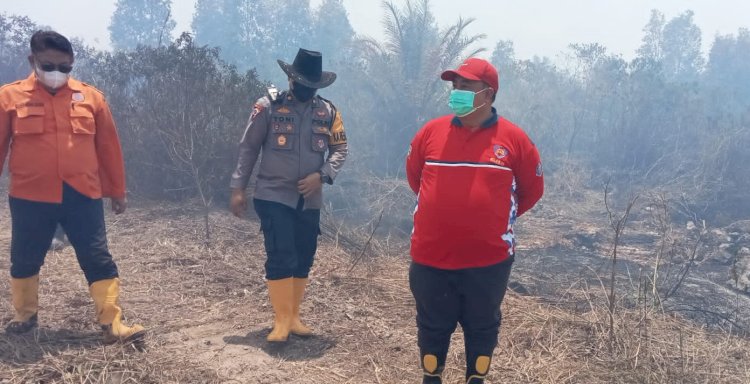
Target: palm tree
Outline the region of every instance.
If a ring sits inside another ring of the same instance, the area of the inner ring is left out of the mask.
[[[482,34],[468,36],[466,29],[475,20],[459,18],[456,23],[443,30],[438,26],[430,9],[429,0],[419,0],[415,2],[408,0],[403,8],[399,8],[391,1],[384,1],[385,16],[383,22],[387,38],[382,43],[370,38],[360,38],[361,55],[365,64],[363,84],[373,105],[379,106],[373,109],[374,137],[370,138],[379,157],[386,156],[378,170],[390,175],[400,172],[404,155],[413,134],[428,120],[445,112],[448,88],[439,76],[443,70],[455,67],[464,59],[486,50],[481,48],[470,50],[471,46],[486,36]]]

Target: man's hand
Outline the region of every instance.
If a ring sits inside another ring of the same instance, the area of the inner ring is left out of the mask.
[[[239,218],[243,218],[247,209],[247,198],[244,190],[236,188],[231,188],[230,209],[232,214]]]
[[[310,174],[298,182],[298,192],[306,198],[312,194],[322,189],[321,173],[315,172]]]
[[[127,205],[127,201],[126,197],[118,198],[114,198],[114,197],[109,200],[111,200],[111,204],[112,210],[116,215],[118,215],[126,211]]]

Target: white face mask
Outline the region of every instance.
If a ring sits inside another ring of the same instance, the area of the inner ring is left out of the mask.
[[[57,89],[61,87],[66,84],[69,78],[69,74],[66,74],[59,71],[54,71],[48,72],[42,71],[37,65],[36,72],[37,78],[46,86],[52,89]]]

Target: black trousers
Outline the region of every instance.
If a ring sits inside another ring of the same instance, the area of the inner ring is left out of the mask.
[[[317,247],[317,242],[320,231],[320,210],[316,209],[303,210],[304,201],[301,196],[296,209],[280,203],[257,199],[253,200],[256,213],[260,218],[267,258],[265,265],[267,280],[274,280],[292,277],[299,278],[307,278],[313,263]]]
[[[486,267],[455,270],[444,270],[414,263],[410,265],[409,277],[410,287],[416,302],[417,313],[418,341],[421,355],[432,354],[438,358],[438,365],[443,366],[447,355],[451,336],[457,325],[461,324],[464,334],[467,365],[472,370],[477,357],[482,356],[491,356],[497,344],[501,319],[500,306],[505,295],[513,261],[510,259],[500,263]],[[467,371],[467,376],[474,373]]]
[[[76,254],[78,262],[89,284],[101,280],[118,277],[117,267],[108,250],[102,199],[92,199],[78,192],[64,183],[62,203],[44,203],[9,197],[12,227],[11,252],[11,266],[10,270],[12,278],[25,278],[38,274],[44,262],[45,257],[53,239],[58,223],[62,226]]]

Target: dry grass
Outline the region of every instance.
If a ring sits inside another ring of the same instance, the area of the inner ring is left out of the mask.
[[[157,204],[133,208],[121,217],[108,217],[111,248],[117,260],[123,281],[122,303],[129,321],[144,323],[150,330],[146,351],[140,352],[129,346],[104,346],[99,343],[87,287],[70,248],[50,255],[42,272],[40,330],[27,336],[0,335],[0,383],[416,383],[419,377],[413,302],[406,279],[408,264],[407,256],[371,257],[351,269],[352,255],[328,240],[321,245],[303,313],[318,335],[310,339],[293,338],[285,347],[274,347],[263,341],[272,317],[263,278],[264,253],[256,222],[240,221],[220,210],[211,214],[213,232],[210,250],[203,247],[201,211]],[[576,312],[561,303],[509,293],[505,303],[501,338],[488,383],[750,383],[750,341],[727,334],[710,332],[682,320],[618,307],[614,343],[607,334],[607,310],[599,289],[575,289],[560,296],[574,296],[588,306]],[[455,334],[446,371],[446,383],[460,383],[463,376],[462,334]],[[7,279],[0,280],[0,322],[12,317]],[[7,249],[10,232],[6,224],[0,232],[0,248]],[[7,275],[8,259],[0,259],[0,270]],[[0,211],[1,222],[8,223],[7,208]]]

